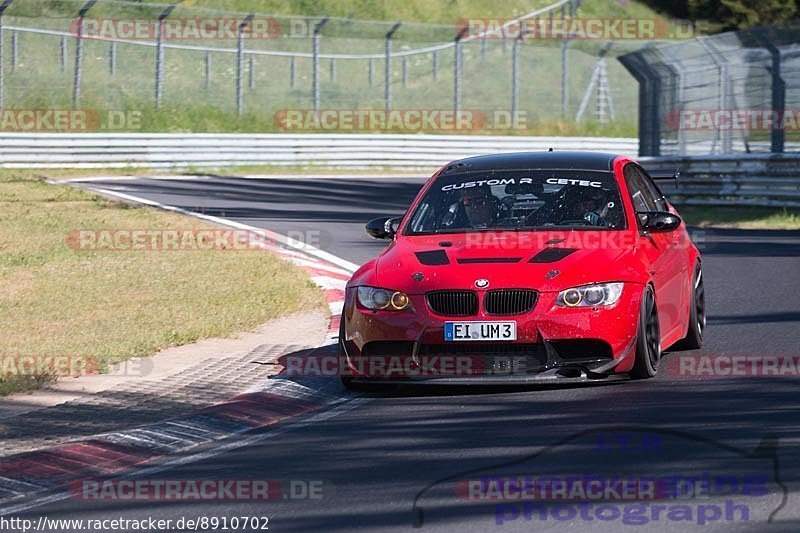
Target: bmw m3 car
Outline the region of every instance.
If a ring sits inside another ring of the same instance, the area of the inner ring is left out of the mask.
[[[361,267],[347,284],[338,344],[343,383],[350,387],[362,382],[400,383],[422,381],[434,383],[525,383],[531,381],[580,381],[654,377],[663,351],[669,347],[700,348],[705,326],[705,306],[701,256],[680,216],[642,166],[627,156],[594,153],[549,151],[472,157],[445,165],[428,180],[403,216],[383,216],[369,221],[365,229],[370,236],[390,241],[385,251]]]

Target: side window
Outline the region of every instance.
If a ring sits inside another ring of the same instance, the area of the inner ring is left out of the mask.
[[[634,210],[638,212],[651,211],[657,211],[656,201],[648,190],[643,177],[632,163],[625,167],[623,172],[631,199],[633,204]]]
[[[661,192],[644,170],[639,167],[635,167],[640,176],[648,194],[652,197],[658,211],[668,211],[668,205]]]

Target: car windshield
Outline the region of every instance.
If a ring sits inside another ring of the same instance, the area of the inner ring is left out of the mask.
[[[616,181],[612,172],[570,170],[476,172],[438,177],[419,203],[411,218],[406,234],[452,233],[485,230],[509,230],[563,228],[586,229],[625,229],[625,218]]]

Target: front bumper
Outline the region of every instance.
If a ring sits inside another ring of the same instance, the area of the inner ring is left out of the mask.
[[[343,371],[357,381],[401,382],[418,381],[446,384],[474,383],[479,380],[482,384],[539,382],[590,381],[630,371],[634,363],[639,308],[644,286],[627,283],[619,300],[614,306],[600,307],[565,308],[555,305],[557,293],[542,292],[532,311],[521,315],[497,316],[481,312],[471,317],[449,317],[436,315],[428,306],[424,295],[411,295],[412,309],[399,312],[367,310],[356,304],[355,288],[348,289],[345,301],[343,335],[339,342]],[[444,325],[445,321],[511,321],[517,322],[517,340],[507,342],[444,342]]]

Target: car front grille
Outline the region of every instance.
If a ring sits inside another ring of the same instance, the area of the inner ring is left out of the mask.
[[[526,313],[532,310],[537,300],[537,292],[532,290],[503,289],[487,291],[484,302],[484,307],[487,314],[496,315],[514,315]]]
[[[547,362],[547,352],[542,344],[481,343],[464,342],[448,344],[420,344],[418,355],[423,364],[433,357],[450,356],[459,358],[459,363],[455,365],[455,369],[464,369],[466,374],[479,375],[498,375],[537,372],[545,370]]]
[[[446,316],[471,316],[477,314],[478,308],[478,301],[477,294],[472,291],[447,291],[435,291],[427,293],[426,297],[428,304],[432,311],[438,314]]]

